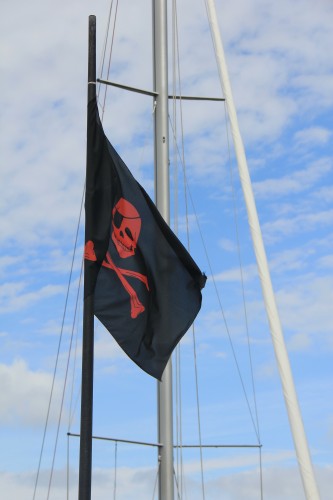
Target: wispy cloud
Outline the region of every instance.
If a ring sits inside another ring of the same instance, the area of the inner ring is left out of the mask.
[[[262,198],[279,198],[300,193],[311,188],[324,178],[332,169],[333,164],[331,158],[323,158],[316,161],[301,170],[291,172],[281,177],[274,179],[266,179],[262,181],[253,183],[253,186],[256,196]]]
[[[272,243],[280,240],[285,236],[292,235],[296,235],[322,228],[331,228],[333,220],[333,209],[328,209],[326,210],[299,214],[295,216],[280,218],[262,225],[263,234],[264,234],[266,243]]]
[[[254,264],[245,266],[240,270],[240,268],[233,268],[215,275],[213,279],[217,282],[219,281],[226,282],[241,282],[241,280],[248,281],[252,280],[253,278],[258,276],[257,266]]]
[[[27,283],[21,282],[15,282],[13,283],[6,283],[0,286],[0,312],[5,313],[26,309],[29,306],[41,300],[65,293],[66,289],[65,285],[46,285],[40,288],[39,290],[27,291]]]
[[[329,129],[322,127],[316,126],[318,127],[311,127],[301,130],[297,131],[294,136],[296,147],[301,148],[305,148],[307,149],[317,145],[326,145],[330,138],[332,133]]]
[[[320,338],[320,343],[316,346],[330,347],[330,337],[332,333],[332,325],[330,319],[330,305],[333,299],[333,281],[330,276],[316,277],[310,275],[301,279],[292,279],[292,287],[280,289],[277,295],[277,299],[281,310],[283,321],[287,328],[294,333],[294,349],[298,340],[302,348],[309,346],[311,342],[317,342]]]

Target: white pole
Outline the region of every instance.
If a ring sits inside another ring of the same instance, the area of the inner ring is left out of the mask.
[[[246,204],[250,229],[253,242],[262,289],[278,366],[286,405],[304,489],[307,500],[316,500],[320,498],[311,460],[303,423],[284,339],[276,303],[271,280],[264,246],[249,173],[242,139],[240,133],[224,54],[214,0],[206,0],[207,11],[214,43],[221,84],[226,102],[237,160],[240,178]]]

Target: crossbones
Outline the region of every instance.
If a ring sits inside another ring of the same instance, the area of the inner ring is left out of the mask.
[[[122,197],[115,206],[112,212],[112,231],[111,238],[120,257],[125,258],[129,257],[135,254],[137,243],[141,228],[141,218],[134,206]],[[131,313],[131,317],[135,318],[145,310],[144,306],[140,301],[135,291],[124,276],[133,277],[143,282],[149,292],[148,280],[146,276],[138,272],[117,267],[111,258],[110,254],[108,251],[102,265],[114,271],[119,279],[124,288],[130,297]],[[86,243],[84,255],[85,259],[93,261],[97,260],[94,249],[94,242],[90,240]]]

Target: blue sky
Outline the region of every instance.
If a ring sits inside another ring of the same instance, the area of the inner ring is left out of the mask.
[[[109,6],[107,2],[21,1],[4,4],[5,15],[1,17],[1,91],[0,348],[0,489],[3,500],[32,498],[63,313],[85,175],[87,15],[97,14],[98,58],[100,62]],[[235,0],[230,2],[217,1],[221,32],[270,267],[304,421],[322,498],[329,498],[333,462],[332,341],[333,255],[332,110],[333,106],[332,5],[328,0],[310,1]],[[257,440],[211,278],[213,272],[252,412],[253,398],[235,228],[236,211],[247,314],[262,449],[264,493],[268,499],[304,499],[261,293],[234,157],[229,150],[224,105],[185,102],[183,108],[187,176],[193,204],[189,203],[191,253],[209,277],[195,331],[197,352],[202,442],[256,444]],[[96,325],[95,407],[94,432],[99,435],[156,442],[156,383],[127,359],[100,325]],[[106,133],[140,182],[152,195],[152,104],[150,98],[109,89],[104,119]],[[124,0],[119,6],[110,78],[125,84],[152,89],[150,0]],[[179,45],[183,94],[221,96],[221,92],[204,7],[200,0],[187,0],[178,5]],[[238,449],[205,452],[206,498],[248,499],[259,498],[258,452]],[[70,340],[82,253],[82,220],[72,280],[37,498],[45,498]],[[156,472],[155,451],[117,445],[117,498],[151,498]],[[79,365],[71,358],[51,499],[65,497],[67,429],[79,432]],[[181,344],[183,442],[198,443],[192,333],[188,332]],[[105,491],[113,492],[115,451],[114,444],[94,443],[94,499],[105,499]],[[186,451],[183,456],[188,499],[200,498],[200,455]],[[76,498],[77,438],[70,439],[71,498]],[[179,198],[179,237],[186,242],[184,202]],[[73,350],[80,354],[80,323],[74,325]],[[207,262],[195,218],[199,219],[212,270]],[[175,162],[170,152],[172,178]]]

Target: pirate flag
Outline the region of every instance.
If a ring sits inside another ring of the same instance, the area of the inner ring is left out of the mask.
[[[168,226],[145,191],[134,178],[125,164],[105,136],[99,116],[95,97],[88,105],[88,148],[86,190],[85,292],[85,297],[94,294],[94,314],[103,324],[130,358],[146,372],[159,380],[172,351],[193,322],[201,306],[201,290],[205,284],[206,278],[187,251]]]

